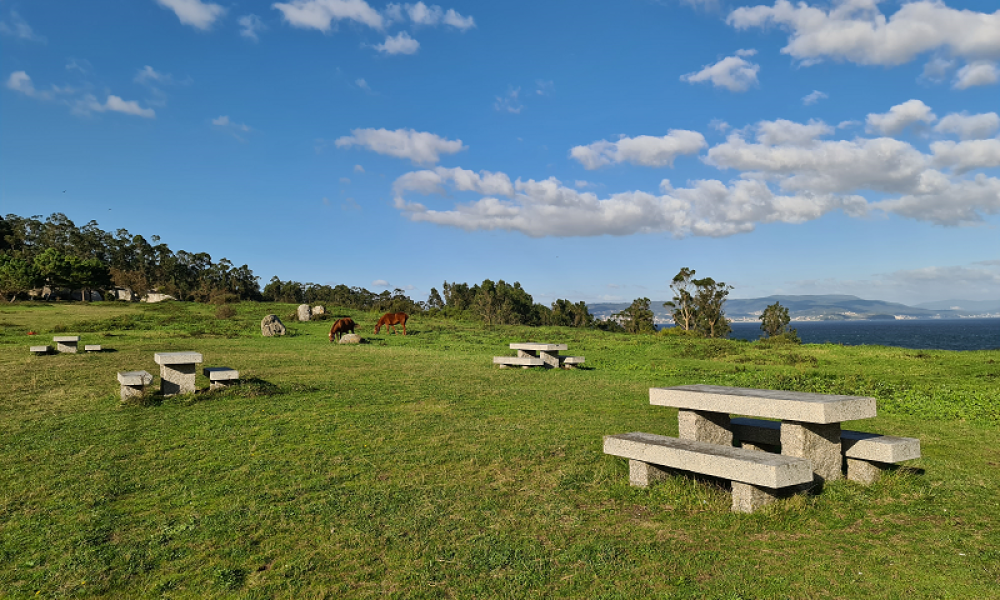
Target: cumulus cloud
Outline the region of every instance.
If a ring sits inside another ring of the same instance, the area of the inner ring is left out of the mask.
[[[964,111],[960,113],[951,113],[942,118],[934,128],[934,132],[947,133],[957,135],[961,140],[982,139],[992,136],[1000,127],[1000,116],[995,112],[984,113],[971,115]]]
[[[727,22],[738,30],[776,25],[790,31],[789,42],[781,51],[807,64],[817,63],[824,59],[845,60],[858,64],[891,66],[905,63],[928,51],[941,51],[950,55],[972,60],[1000,56],[1000,10],[991,14],[950,8],[938,0],[921,0],[903,3],[897,12],[887,18],[876,8],[880,0],[838,0],[827,11],[802,2],[794,5],[787,0],[776,0],[773,6],[762,5],[737,8],[728,15]]]
[[[390,287],[390,285],[388,281],[383,279],[377,279],[372,282],[372,286],[375,287]]]
[[[355,85],[359,88],[369,93],[373,93],[371,88],[365,79],[360,78],[355,81]]]
[[[275,3],[271,6],[281,12],[286,22],[295,27],[316,29],[325,32],[330,31],[332,21],[350,20],[381,31],[384,26],[384,20],[381,14],[363,0],[295,0],[287,3]]]
[[[916,123],[931,123],[936,120],[936,116],[926,104],[919,100],[912,99],[901,104],[891,107],[888,113],[872,113],[867,116],[867,128],[869,132],[879,132],[885,135],[893,136],[903,131],[906,127]]]
[[[405,12],[415,25],[433,26],[444,24],[464,31],[476,26],[473,17],[464,17],[451,8],[445,11],[439,6],[435,5],[428,6],[421,1],[414,4],[405,4]],[[387,12],[397,20],[401,17],[402,11],[398,5],[390,5],[391,8],[387,7]]]
[[[259,41],[259,33],[267,29],[261,18],[255,14],[249,14],[239,17],[237,22],[240,27],[240,35],[256,42]]]
[[[757,52],[753,50],[739,50],[736,56],[727,57],[714,64],[705,66],[701,71],[682,75],[680,79],[690,83],[709,82],[716,87],[723,87],[734,92],[742,92],[747,90],[758,83],[757,75],[761,66],[748,61],[743,57],[752,56]]]
[[[174,12],[182,24],[189,25],[206,32],[227,10],[218,4],[203,2],[199,0],[155,0],[160,5]]]
[[[475,27],[475,22],[472,16],[464,17],[452,9],[447,10],[443,19],[443,23],[463,31]]]
[[[828,94],[817,90],[815,90],[801,99],[804,105],[812,105],[818,102],[819,100],[828,98]]]
[[[970,87],[996,84],[1000,79],[1000,70],[995,62],[985,61],[978,61],[962,67],[957,73],[953,86],[956,89],[966,89]],[[1000,35],[999,30],[996,35]]]
[[[932,143],[930,148],[936,165],[943,167],[951,168],[955,173],[964,173],[974,169],[1000,167],[1000,139],[984,139],[968,140],[960,142],[944,141]]]
[[[403,54],[410,55],[417,52],[420,45],[418,41],[413,39],[407,32],[403,31],[395,36],[387,36],[384,43],[374,46],[378,51],[388,55]]]
[[[343,136],[335,141],[336,146],[342,148],[358,145],[380,154],[409,159],[415,164],[424,165],[438,163],[441,154],[453,154],[468,148],[459,140],[449,140],[428,132],[420,132],[410,129],[399,129],[394,131],[368,128],[368,129],[353,129],[350,136]]]
[[[956,67],[956,60],[947,59],[940,57],[936,57],[927,62],[924,67],[922,74],[919,79],[933,83],[942,83],[947,79],[950,72]]]
[[[46,38],[37,34],[25,20],[15,11],[11,10],[7,19],[0,21],[0,34],[22,40],[44,43],[46,42]]]
[[[586,169],[591,170],[608,165],[625,162],[643,166],[657,167],[672,166],[675,158],[680,155],[695,154],[707,146],[704,136],[698,132],[686,130],[670,130],[667,135],[661,137],[647,136],[628,137],[624,136],[616,142],[601,140],[585,146],[577,146],[571,149],[570,156],[582,164]]]
[[[81,114],[88,114],[92,112],[119,112],[125,114],[147,118],[155,118],[155,110],[148,108],[143,108],[135,101],[127,101],[115,95],[108,95],[104,103],[100,103],[93,95],[87,94],[77,101],[74,107],[74,112]]]

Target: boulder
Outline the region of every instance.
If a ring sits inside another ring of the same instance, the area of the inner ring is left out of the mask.
[[[351,333],[353,334],[347,334],[342,336],[339,341],[339,344],[361,344],[362,339],[359,335]]]
[[[297,312],[297,317],[299,321],[311,321],[311,309],[307,304],[303,304],[298,307]]]
[[[286,328],[280,320],[277,315],[272,314],[265,316],[261,323],[261,334],[266,337],[281,336],[286,333]]]
[[[325,307],[321,305],[317,305],[317,306],[312,307],[312,315],[315,316],[319,316],[324,315],[326,314]]]
[[[176,298],[168,294],[153,291],[148,293],[142,297],[141,301],[147,303],[156,303],[165,301],[170,300],[176,300]]]

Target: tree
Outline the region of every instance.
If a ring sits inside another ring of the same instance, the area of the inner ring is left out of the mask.
[[[640,298],[635,300],[632,304],[621,312],[612,316],[619,319],[626,332],[631,333],[655,333],[654,314],[650,307],[650,298]]]
[[[437,289],[432,287],[428,299],[427,304],[428,308],[435,309],[440,309],[444,307],[444,302],[440,294]]]
[[[767,306],[760,317],[761,323],[760,328],[768,338],[780,335],[787,332],[790,321],[789,313],[786,307],[781,306],[779,302],[776,302],[772,305]]]
[[[696,293],[694,299],[695,321],[695,330],[703,336],[712,338],[719,337],[726,337],[731,332],[730,321],[725,317],[724,306],[725,299],[732,287],[722,282],[715,282],[711,277],[691,281],[696,287]]]
[[[664,303],[664,307],[673,309],[672,316],[676,327],[687,331],[695,328],[696,321],[695,308],[695,299],[691,291],[694,286],[692,279],[695,274],[695,270],[683,267],[673,280],[670,286],[675,295],[672,301]]]
[[[42,277],[38,270],[27,260],[0,253],[0,296],[12,302],[16,299],[18,293],[25,292],[40,285]]]

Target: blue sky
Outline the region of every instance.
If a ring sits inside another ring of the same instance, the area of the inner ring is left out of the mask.
[[[64,212],[79,225],[95,219],[103,229],[159,236],[175,250],[202,251],[249,266],[261,277],[382,289],[400,287],[419,300],[444,281],[518,280],[538,301],[668,299],[670,278],[684,265],[735,286],[732,297],[834,293],[913,303],[953,298],[1000,299],[1000,13],[994,0],[836,1],[623,0],[616,2],[389,3],[363,0],[293,0],[278,2],[179,0],[1,1],[0,6],[0,212],[29,216]]]

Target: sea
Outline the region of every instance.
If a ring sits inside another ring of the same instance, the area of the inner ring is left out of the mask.
[[[842,321],[794,321],[789,325],[796,330],[803,343],[821,344],[826,343],[849,345],[878,345],[917,349],[962,350],[983,350],[1000,349],[1000,318],[962,319]],[[732,322],[731,339],[757,340],[762,336],[759,322]]]

